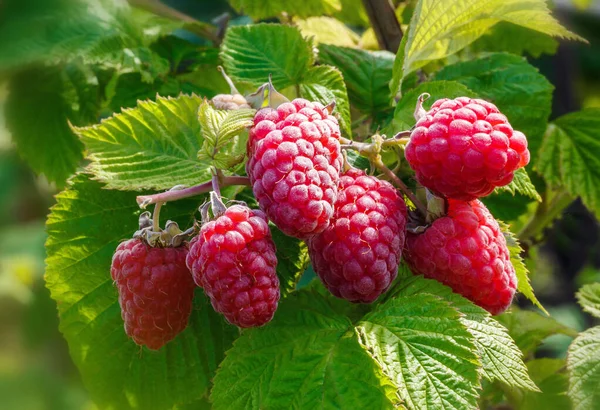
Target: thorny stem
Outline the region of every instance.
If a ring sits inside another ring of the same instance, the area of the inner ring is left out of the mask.
[[[174,201],[195,196],[209,192],[213,189],[212,181],[208,181],[201,184],[184,189],[168,191],[152,195],[142,195],[137,197],[136,200],[138,204],[142,209],[149,205],[161,202],[167,202]],[[240,176],[224,176],[220,179],[219,184],[221,187],[238,185],[244,185],[249,186],[250,184],[248,177]]]
[[[153,212],[152,221],[153,227],[152,227],[154,232],[160,232],[160,225],[159,220],[160,212],[161,208],[164,203],[165,202],[156,202]]]

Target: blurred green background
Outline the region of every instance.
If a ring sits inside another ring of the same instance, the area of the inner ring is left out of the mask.
[[[8,93],[6,85],[12,75],[19,72],[13,68],[10,73],[0,73],[0,408],[6,410],[93,409],[76,370],[69,357],[68,349],[58,330],[56,307],[44,285],[44,221],[58,189],[43,177],[36,176],[19,156],[5,125],[4,106]],[[591,325],[591,318],[583,314],[575,303],[574,292],[583,284],[600,280],[600,233],[597,220],[576,200],[547,233],[545,242],[529,249],[533,285],[540,300],[557,320],[579,331]],[[555,86],[553,117],[586,107],[600,106],[600,1],[593,2],[584,10],[577,8],[585,1],[566,0],[555,2],[557,16],[566,26],[589,40],[590,45],[572,42],[561,43],[557,55],[530,59]],[[209,22],[224,12],[234,13],[224,1],[170,0],[169,5],[201,21]],[[542,357],[563,357],[571,340],[568,336],[554,336],[546,340],[537,354]],[[181,31],[180,35],[190,37],[189,33]],[[521,298],[524,307],[529,305]],[[0,18],[3,9],[0,2]]]

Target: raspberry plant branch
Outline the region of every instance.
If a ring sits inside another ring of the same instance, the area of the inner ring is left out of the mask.
[[[191,197],[210,192],[213,188],[212,180],[198,185],[187,188],[167,191],[165,192],[152,195],[142,195],[137,197],[136,200],[138,204],[141,208],[145,208],[146,206],[160,202],[167,202],[179,200]],[[219,184],[221,187],[238,185],[249,186],[250,182],[248,178],[243,176],[224,176],[220,179]]]
[[[376,134],[372,137],[373,143],[366,143],[354,141],[343,138],[339,139],[342,144],[342,148],[347,149],[352,149],[357,151],[364,156],[380,171],[389,178],[396,187],[408,197],[418,210],[425,217],[428,215],[427,208],[414,194],[398,176],[382,162],[380,152],[382,147],[402,145],[408,143],[409,138],[405,137],[406,133],[410,134],[410,131],[404,131],[397,134],[391,139],[384,140],[381,135]]]
[[[551,198],[548,198],[547,192],[543,196],[543,200],[539,204],[534,214],[524,227],[520,231],[517,236],[522,243],[535,244],[538,237],[542,234],[543,230],[549,226],[553,221],[561,215],[563,211],[574,199],[566,190],[562,189]]]

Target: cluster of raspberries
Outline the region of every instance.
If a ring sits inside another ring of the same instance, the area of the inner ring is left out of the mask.
[[[391,184],[356,169],[344,170],[338,121],[322,104],[301,99],[257,111],[249,133],[247,172],[260,210],[253,210],[244,205],[234,204],[202,225],[198,235],[177,247],[151,247],[139,237],[120,244],[113,258],[111,273],[118,287],[126,332],[137,343],[157,350],[185,328],[192,310],[193,293],[196,286],[203,288],[213,307],[231,323],[241,327],[263,326],[273,318],[280,297],[276,252],[268,224],[269,220],[286,234],[306,241],[314,270],[331,293],[352,302],[371,303],[387,290],[396,277],[402,253],[414,273],[438,280],[494,314],[502,312],[510,305],[516,289],[516,278],[504,237],[497,222],[477,198],[487,195],[496,187],[510,183],[516,170],[529,162],[526,137],[513,128],[493,104],[474,98],[441,99],[417,122],[405,151],[406,158],[415,172],[418,182],[446,201],[446,213],[417,234],[407,231],[407,208],[401,195]]]

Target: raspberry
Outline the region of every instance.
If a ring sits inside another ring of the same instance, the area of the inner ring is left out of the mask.
[[[411,167],[415,170],[417,180],[423,185],[439,195],[444,197],[468,201],[488,195],[497,187],[509,184],[513,179],[514,171],[528,164],[530,156],[527,146],[527,139],[523,133],[513,130],[507,119],[494,104],[478,99],[460,97],[453,100],[441,99],[435,102],[427,113],[419,119],[406,147],[405,155]]]
[[[138,345],[144,345],[153,350],[159,349],[187,327],[189,317],[192,311],[192,303],[195,285],[189,270],[186,265],[187,245],[174,248],[155,248],[148,245],[141,239],[135,238],[119,244],[112,260],[111,275],[118,288],[122,317],[125,323],[125,331]]]
[[[337,185],[343,160],[341,154],[339,141],[340,133],[337,119],[329,114],[321,104],[301,99],[297,99],[289,103],[283,103],[277,109],[265,108],[257,112],[254,118],[254,125],[250,131],[248,146],[248,160],[246,167],[256,197],[260,207],[275,224],[286,234],[302,239],[306,239],[322,231],[328,226],[337,196]]]
[[[192,239],[186,263],[192,271],[195,282],[204,289],[205,293],[210,297],[213,308],[224,315],[229,322],[240,327],[255,327],[264,325],[272,319],[280,299],[279,282],[276,272],[277,259],[274,245],[265,215],[262,211],[250,209],[241,205],[233,205],[215,220],[203,225],[198,236]]]
[[[393,186],[387,182],[379,180],[358,170],[353,169],[343,173],[340,179],[338,199],[334,216],[330,226],[323,232],[308,241],[309,253],[314,269],[329,290],[336,296],[354,302],[371,303],[387,290],[396,276],[405,240],[405,229],[407,213],[406,205]]]
[[[504,236],[497,222],[486,208],[480,201],[465,202],[449,199],[447,215],[436,220],[422,234],[408,234],[406,244],[405,257],[413,272],[439,281],[451,287],[453,291],[462,295],[493,314],[498,314],[509,308],[516,290],[517,281]]]

